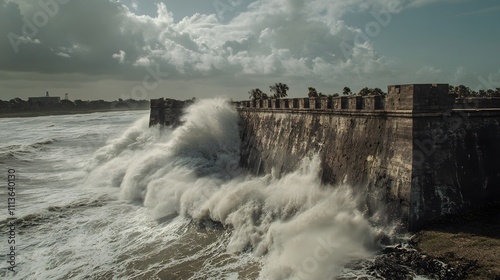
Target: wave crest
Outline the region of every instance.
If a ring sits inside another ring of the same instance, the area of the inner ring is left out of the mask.
[[[354,258],[365,257],[375,248],[382,230],[373,226],[357,208],[358,200],[349,187],[324,186],[320,179],[320,156],[305,159],[296,171],[279,178],[268,175],[264,177],[256,177],[239,168],[240,144],[237,112],[227,100],[222,99],[200,100],[187,108],[181,126],[173,130],[166,130],[161,135],[156,128],[147,128],[147,120],[141,120],[123,134],[121,138],[111,142],[95,154],[96,167],[90,172],[89,178],[96,183],[107,181],[120,189],[120,197],[127,200],[138,201],[155,210],[157,218],[179,214],[199,221],[214,220],[231,229],[227,250],[233,253],[251,250],[255,257],[264,258],[261,279],[320,279],[331,278],[343,264]]]

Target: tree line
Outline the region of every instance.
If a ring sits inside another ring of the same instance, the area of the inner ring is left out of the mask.
[[[272,94],[265,93],[258,88],[250,90],[248,93],[251,100],[266,99],[277,99],[287,97],[288,95],[287,93],[289,89],[288,85],[281,83],[277,83],[269,87]],[[362,89],[356,94],[348,87],[344,87],[342,94],[343,96],[356,95],[364,96],[373,95],[379,95],[383,96],[387,94],[379,88],[370,88],[366,87]],[[337,93],[326,95],[318,91],[313,87],[308,87],[308,98],[323,97],[336,97],[341,95]]]
[[[249,96],[251,100],[266,99],[277,99],[287,97],[289,89],[288,85],[281,83],[277,83],[269,87],[272,94],[265,93],[258,88],[249,91]],[[458,98],[483,97],[500,97],[500,88],[474,91],[464,85],[456,86],[457,87],[450,85],[449,91],[458,95]],[[379,88],[371,88],[365,87],[355,94],[349,87],[344,87],[342,93],[343,96],[349,96],[353,95],[362,96],[384,96],[388,94]],[[307,95],[309,98],[322,97],[336,97],[341,95],[337,93],[326,95],[318,91],[313,87],[308,87],[308,91]]]
[[[272,98],[277,99],[287,97],[288,95],[287,93],[289,89],[288,85],[281,83],[276,83],[275,85],[269,86],[270,90],[273,94],[269,95],[265,93],[261,90],[259,88],[253,89],[249,91],[249,95],[250,99],[254,100],[261,99],[267,99]]]
[[[500,97],[500,88],[496,88],[495,90],[491,89],[487,89],[487,90],[482,89],[477,91],[473,90],[466,86],[462,85],[456,86],[450,85],[449,88],[450,93],[454,93],[458,95],[458,98],[462,98],[481,97]]]

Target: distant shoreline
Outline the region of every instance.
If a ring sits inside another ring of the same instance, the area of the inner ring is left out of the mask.
[[[124,109],[92,109],[70,110],[57,110],[51,111],[47,110],[39,111],[41,110],[33,111],[20,111],[0,112],[0,118],[17,118],[38,117],[44,116],[65,115],[88,114],[92,113],[107,112],[132,111],[145,111],[150,109],[146,108],[130,109],[126,108]]]

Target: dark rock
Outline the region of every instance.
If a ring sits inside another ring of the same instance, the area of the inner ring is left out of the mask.
[[[432,279],[448,280],[463,279],[477,266],[477,263],[465,260],[454,266],[441,262],[441,261],[420,253],[411,247],[405,247],[399,245],[384,248],[376,258],[373,265],[369,269],[373,277],[381,277],[385,279],[413,279],[416,275],[425,276]]]

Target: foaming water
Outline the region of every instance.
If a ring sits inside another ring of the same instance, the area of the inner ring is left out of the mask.
[[[17,273],[12,279],[334,279],[336,275],[348,275],[353,278],[367,275],[362,269],[345,267],[346,263],[369,258],[378,247],[378,240],[385,230],[373,226],[358,209],[358,199],[348,186],[324,186],[320,180],[320,160],[318,156],[304,159],[297,170],[279,177],[269,175],[262,177],[253,176],[239,167],[240,145],[237,113],[226,99],[200,100],[186,110],[182,125],[174,129],[149,128],[147,113],[112,113],[81,116],[70,116],[66,119],[48,118],[23,120],[29,141],[22,142],[23,148],[41,144],[26,163],[16,157],[12,163],[24,177],[21,199],[23,204],[17,224],[19,232],[18,240],[20,253]],[[14,135],[1,149],[11,149],[19,140]],[[11,120],[0,120],[0,127],[11,125]],[[41,122],[46,123],[45,130],[36,131]],[[5,228],[4,216],[0,216],[0,227]]]
[[[38,142],[30,144],[13,145],[5,146],[0,147],[0,160],[7,160],[11,159],[28,160],[41,150],[46,149],[47,146],[54,143],[54,139],[43,139]]]
[[[162,135],[158,134],[156,129],[147,130],[147,120],[140,120],[119,138],[97,152],[96,157],[97,167],[90,172],[91,178],[120,188],[120,198],[140,203],[152,210],[155,218],[170,217],[178,215],[202,223],[219,222],[230,231],[224,251],[237,257],[248,253],[261,264],[258,275],[262,279],[329,279],[338,274],[343,265],[351,260],[368,257],[377,247],[377,239],[382,231],[372,226],[357,209],[357,199],[348,187],[334,187],[322,185],[319,178],[320,160],[317,156],[305,160],[297,170],[280,178],[252,176],[238,167],[240,148],[237,113],[229,103],[223,99],[201,100],[188,108],[183,119],[183,125]]]

